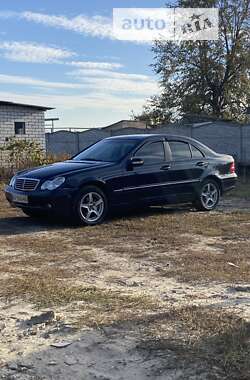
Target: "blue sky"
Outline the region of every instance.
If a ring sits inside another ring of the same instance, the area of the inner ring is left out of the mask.
[[[92,127],[103,126],[121,119],[129,118],[131,109],[138,113],[146,99],[157,92],[157,79],[149,66],[153,60],[151,46],[147,44],[116,40],[112,35],[112,8],[117,7],[164,7],[164,1],[152,0],[52,0],[21,0],[2,0],[0,11],[0,99],[55,107],[56,110],[48,112],[46,116],[53,116],[60,117],[57,127]]]

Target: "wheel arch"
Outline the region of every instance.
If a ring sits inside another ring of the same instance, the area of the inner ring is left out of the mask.
[[[202,182],[206,181],[210,179],[217,183],[218,187],[219,185],[220,195],[222,195],[223,191],[222,181],[215,175],[209,175],[203,179]]]
[[[107,187],[106,183],[100,180],[96,179],[89,179],[91,180],[84,181],[79,188],[80,191],[82,191],[84,187],[91,186],[95,186],[99,188],[99,189],[103,191],[107,198],[109,198],[108,190]]]
[[[107,195],[107,190],[105,185],[106,184],[102,182],[97,180],[86,180],[78,187],[78,191],[75,198],[74,197],[73,208],[73,219],[85,225],[95,225],[100,223],[104,220],[109,209],[109,203]],[[98,190],[102,192],[103,193],[102,198],[106,198],[104,200],[104,205],[100,215],[97,215],[98,219],[92,220],[88,220],[82,215],[81,210],[81,201],[83,196],[85,196],[88,192],[89,191],[94,191],[94,189]],[[85,191],[85,195],[84,194]]]

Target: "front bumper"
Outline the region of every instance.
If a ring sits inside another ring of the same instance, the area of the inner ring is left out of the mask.
[[[51,191],[46,190],[44,191],[38,190],[26,192],[17,190],[10,186],[6,186],[4,190],[6,198],[10,204],[14,207],[34,209],[47,211],[58,214],[63,215],[71,215],[72,213],[73,202],[76,192],[76,190],[72,188],[59,188],[55,190]],[[23,195],[27,196],[27,203],[20,202],[14,201],[15,195]]]

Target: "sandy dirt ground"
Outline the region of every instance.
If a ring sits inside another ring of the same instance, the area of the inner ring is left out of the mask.
[[[5,213],[5,205],[0,212],[0,254],[2,265],[1,275],[2,296],[0,300],[0,379],[11,380],[83,380],[174,379],[229,379],[230,375],[215,361],[209,360],[189,343],[185,336],[185,349],[174,339],[183,333],[175,323],[167,321],[165,313],[169,310],[194,306],[221,313],[226,312],[241,318],[248,323],[250,319],[250,281],[230,280],[183,281],[177,276],[163,275],[161,257],[165,252],[163,246],[156,246],[159,261],[153,257],[147,258],[147,252],[152,251],[153,241],[147,242],[144,235],[138,243],[140,250],[132,255],[135,244],[127,240],[125,231],[109,244],[96,243],[102,239],[99,234],[100,228],[91,231],[91,235],[86,242],[80,239],[79,230],[85,227],[77,228],[61,224],[35,220],[23,216],[21,212],[13,209]],[[65,256],[62,264],[62,252],[60,252],[60,266],[65,272],[69,286],[92,286],[132,297],[145,297],[153,302],[152,306],[139,305],[136,315],[124,308],[124,319],[122,304],[114,311],[120,316],[112,318],[112,301],[103,302],[98,310],[98,321],[91,315],[97,311],[90,305],[80,299],[74,299],[62,304],[56,303],[50,305],[42,304],[28,297],[5,291],[4,287],[10,286],[9,279],[24,274],[31,278],[30,286],[35,282],[34,273],[45,275],[49,265],[55,262],[51,258],[61,243],[65,245]],[[190,234],[186,225],[187,232],[181,235],[182,242],[176,251],[174,246],[167,248],[169,262],[164,261],[164,267],[171,271],[172,265],[171,257],[178,255],[181,250],[190,250],[194,253],[204,251],[208,255],[222,255],[225,250],[225,237],[202,234]],[[221,203],[214,217],[239,212],[244,213],[244,229],[250,221],[250,202],[246,200],[226,199]],[[165,345],[158,344],[163,330],[171,337]],[[108,226],[123,227],[123,222],[117,218],[108,222]],[[228,260],[225,267],[230,271],[237,270],[238,265]],[[171,215],[182,218],[183,212],[178,209],[171,211]],[[66,256],[70,246],[75,256]],[[80,322],[84,315],[90,323]],[[152,224],[159,213],[157,209],[152,220]],[[146,216],[138,215],[141,224]],[[191,325],[189,321],[188,333],[192,336]],[[237,370],[233,374],[232,379],[237,379]],[[157,319],[157,329],[151,324]],[[238,377],[243,380],[248,371]],[[108,241],[109,227],[105,227]],[[242,239],[246,242],[248,238],[246,233]],[[237,240],[235,250],[242,240]],[[138,241],[141,235],[136,231]],[[185,214],[193,211],[183,210]],[[204,338],[198,336],[197,342]]]

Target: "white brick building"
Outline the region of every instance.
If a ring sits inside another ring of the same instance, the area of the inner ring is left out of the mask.
[[[39,143],[44,150],[45,148],[45,117],[44,115],[47,110],[50,110],[54,108],[33,105],[25,104],[14,103],[5,101],[0,101],[0,147],[4,145],[4,144],[9,138],[14,136],[18,139],[22,139],[31,140]]]

